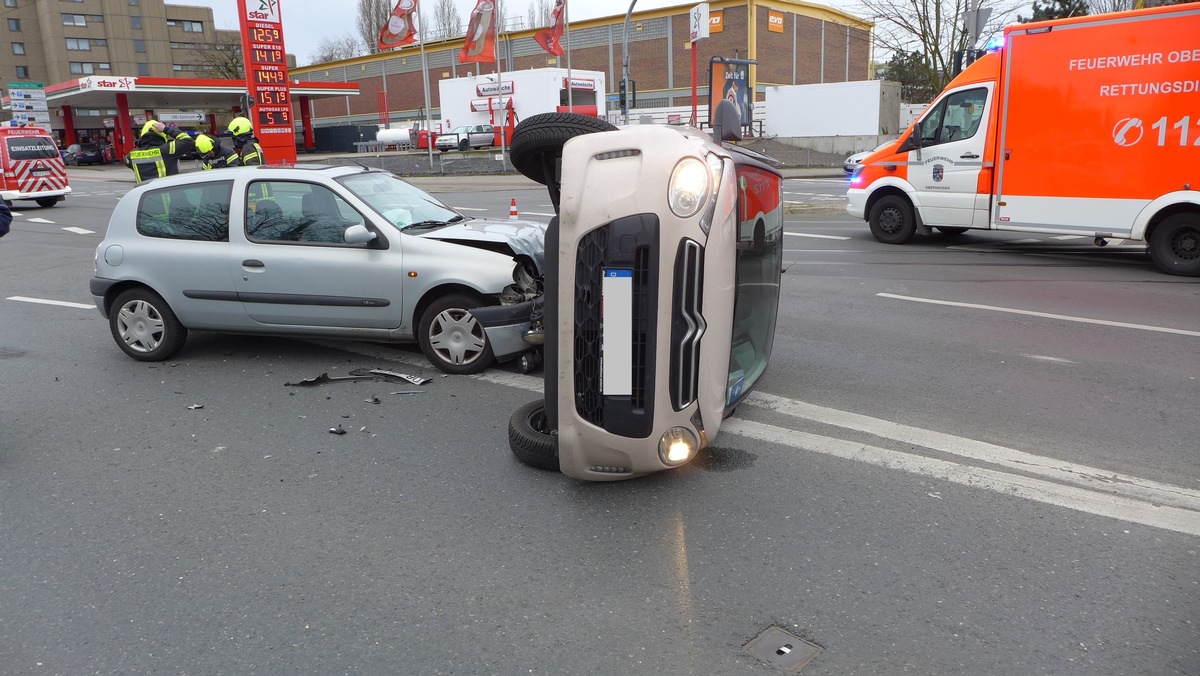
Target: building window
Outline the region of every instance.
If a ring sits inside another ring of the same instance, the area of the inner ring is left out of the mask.
[[[184,32],[204,33],[203,23],[196,21],[181,21],[183,33]]]
[[[131,23],[131,29],[142,29],[142,19],[139,15],[130,17]]]
[[[91,47],[89,39],[85,38],[66,38],[66,48],[70,51],[90,51]]]
[[[103,15],[87,15],[87,20],[95,23],[103,23],[104,19]]]
[[[110,63],[108,63],[102,62],[97,65],[97,68],[101,70],[111,70],[111,66]]]
[[[16,77],[20,79],[29,79],[29,71],[27,66],[22,65],[18,65],[16,68]]]
[[[136,39],[134,42],[134,49],[136,53],[144,53],[146,52],[144,40]]]
[[[139,6],[140,4],[140,0],[129,0],[129,5],[132,6]]]
[[[96,46],[107,46],[107,39],[94,39],[90,42]]]
[[[62,21],[64,26],[77,26],[86,27],[87,24],[85,15],[73,14],[62,14]]]
[[[4,7],[15,8],[17,7],[17,0],[4,0]]]
[[[147,76],[150,74],[149,67],[147,63],[137,63],[138,76]]]
[[[23,55],[26,53],[24,43],[18,42],[12,42],[12,50],[13,54],[18,55]]]
[[[91,75],[95,73],[94,64],[89,62],[69,62],[70,73],[74,74]]]
[[[11,18],[7,20],[7,22],[9,31],[14,32],[21,32],[20,20]]]

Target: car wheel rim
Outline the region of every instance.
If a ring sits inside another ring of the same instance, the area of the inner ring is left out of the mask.
[[[480,358],[486,346],[486,338],[482,327],[467,310],[460,309],[447,309],[436,316],[431,324],[429,332],[429,340],[431,348],[445,362],[460,366],[473,363]]]
[[[125,344],[131,349],[138,352],[151,352],[160,346],[165,332],[163,319],[154,306],[142,299],[125,304],[119,311],[117,322],[119,335]]]

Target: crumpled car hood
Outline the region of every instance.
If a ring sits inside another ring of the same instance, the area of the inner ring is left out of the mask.
[[[498,251],[507,248],[507,252],[514,256],[526,255],[534,262],[539,272],[544,272],[545,245],[544,240],[547,226],[541,223],[521,220],[470,219],[465,221],[420,234],[419,236],[494,251]]]

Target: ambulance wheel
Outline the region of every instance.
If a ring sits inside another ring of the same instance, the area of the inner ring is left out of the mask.
[[[936,227],[940,232],[948,236],[955,236],[960,235],[967,232],[968,228],[956,227]]]
[[[163,298],[147,288],[139,287],[126,290],[115,299],[108,313],[111,333],[118,346],[129,356],[138,361],[161,361],[173,356],[184,344],[187,337],[187,330],[178,320]]]
[[[869,225],[872,235],[880,242],[890,244],[902,244],[910,240],[916,232],[916,224],[912,205],[903,197],[896,195],[888,195],[878,200],[870,211]]]
[[[557,436],[547,429],[544,402],[538,399],[523,406],[513,413],[509,422],[509,440],[511,452],[524,464],[537,469],[556,471],[560,470],[557,449]]]
[[[561,157],[563,145],[570,139],[581,135],[599,132],[614,131],[616,127],[601,119],[575,113],[543,113],[528,117],[517,125],[513,133],[510,146],[510,156],[513,166],[525,177],[547,186],[555,180],[555,161]]]
[[[1200,214],[1193,212],[1181,212],[1169,216],[1160,223],[1151,234],[1148,249],[1151,259],[1159,270],[1167,274],[1182,276],[1200,276]]]
[[[36,203],[43,208],[47,208],[55,206],[59,202],[61,198],[57,197],[50,197],[46,198],[40,198],[36,200]]]

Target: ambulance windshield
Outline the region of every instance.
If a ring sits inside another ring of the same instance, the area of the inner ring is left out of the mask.
[[[5,140],[9,158],[13,161],[40,159],[47,159],[59,157],[59,152],[54,142],[48,137],[10,137]]]

